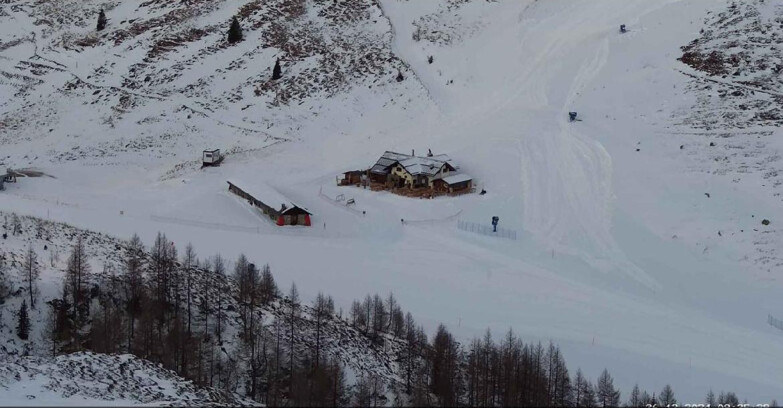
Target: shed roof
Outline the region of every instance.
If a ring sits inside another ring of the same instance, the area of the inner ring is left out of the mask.
[[[456,174],[446,177],[442,178],[442,181],[450,185],[465,182],[470,181],[473,179],[471,177],[465,174]]]
[[[264,182],[251,183],[235,177],[226,182],[235,186],[256,199],[264,203],[282,214],[284,214],[294,208],[298,208],[312,215],[306,208],[296,204],[275,189]],[[283,205],[287,208],[283,211]]]

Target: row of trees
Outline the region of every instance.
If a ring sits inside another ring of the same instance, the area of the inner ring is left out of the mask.
[[[95,274],[82,238],[77,236],[67,261],[61,296],[48,302],[50,312],[43,333],[46,348],[54,354],[83,350],[112,353],[130,353],[160,364],[199,384],[241,393],[272,406],[288,404],[307,406],[385,406],[387,395],[393,395],[395,405],[438,406],[619,406],[622,398],[606,369],[593,384],[579,369],[572,376],[557,345],[525,343],[510,330],[498,343],[489,332],[462,346],[442,324],[430,339],[411,313],[405,313],[392,293],[385,298],[377,294],[354,301],[344,319],[332,298],[319,292],[310,306],[302,303],[294,283],[283,297],[267,264],[259,268],[242,254],[234,263],[231,271],[220,255],[200,260],[190,244],[181,255],[165,235],[158,234],[151,248],[147,249],[135,235],[122,250],[120,265],[107,265]],[[360,372],[354,384],[347,385],[344,362],[333,347],[325,347],[336,327],[353,326],[363,339],[374,348],[387,350],[398,363],[396,374],[390,377],[381,370]],[[27,292],[19,314],[18,336],[24,340],[30,332],[27,304],[35,308],[34,281],[38,278],[37,258],[30,246],[18,267]],[[624,403],[629,406],[676,404],[673,389],[668,385],[658,393],[649,393],[635,386]],[[722,393],[705,400],[727,403],[739,400],[733,393]],[[0,278],[6,275],[7,267],[0,261]]]

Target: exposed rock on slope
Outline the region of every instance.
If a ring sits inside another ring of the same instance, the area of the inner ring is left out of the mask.
[[[696,71],[688,73],[694,77],[691,87],[700,93],[701,97],[691,113],[683,119],[683,123],[701,129],[732,128],[742,129],[761,126],[779,126],[783,124],[783,48],[780,44],[783,39],[783,5],[771,1],[751,0],[731,3],[726,10],[716,13],[710,13],[701,32],[701,36],[682,48],[683,54],[680,60]]]

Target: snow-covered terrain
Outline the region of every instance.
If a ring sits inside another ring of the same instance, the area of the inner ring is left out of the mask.
[[[11,168],[35,167],[54,177],[24,178],[0,191],[0,210],[37,216],[120,237],[138,233],[148,244],[161,230],[180,247],[188,243],[233,260],[241,252],[272,265],[282,287],[295,280],[306,300],[323,290],[345,309],[361,293],[390,291],[430,329],[442,321],[463,341],[489,328],[499,334],[511,326],[527,340],[553,340],[562,346],[568,364],[594,376],[607,366],[625,394],[636,381],[653,390],[671,382],[681,402],[699,402],[709,389],[730,389],[758,404],[783,395],[783,333],[767,324],[767,315],[783,316],[779,176],[781,142],[780,117],[711,115],[744,103],[747,94],[770,101],[747,104],[748,111],[779,112],[779,72],[724,78],[682,63],[683,47],[704,36],[697,48],[707,53],[730,27],[715,16],[734,7],[745,11],[733,17],[776,22],[768,29],[747,31],[770,40],[768,59],[777,59],[781,7],[771,1],[643,0],[406,1],[402,0],[118,2],[13,0],[0,5],[0,162]],[[334,184],[336,174],[370,166],[384,150],[447,153],[488,194],[421,200]],[[227,193],[226,180],[235,176],[267,183],[314,213],[312,228],[278,228],[249,210],[244,201]],[[501,240],[457,230],[454,217],[484,224],[497,214],[501,226],[518,230],[519,240]],[[218,147],[230,152],[222,166],[199,170],[200,151]],[[224,38],[231,16],[241,14],[246,40],[228,47]],[[94,34],[94,14],[102,4],[111,20],[105,32]],[[328,200],[340,194],[356,199],[356,212]],[[277,56],[284,66],[283,81],[268,81]],[[752,41],[740,30],[730,35],[736,41]],[[581,121],[569,122],[567,112],[577,110]]]
[[[128,406],[133,405],[156,406],[260,406],[260,404],[213,390],[201,389],[182,379],[172,372],[130,355],[112,355],[89,353],[76,353],[57,357],[53,362],[46,359],[32,357],[0,356],[0,387],[3,397],[0,405],[7,406]]]

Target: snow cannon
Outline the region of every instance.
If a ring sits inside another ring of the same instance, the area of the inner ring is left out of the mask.
[[[620,32],[622,33],[626,33],[627,29],[626,31],[626,26],[625,24],[621,24],[620,27]]]
[[[571,121],[575,121],[577,117],[577,112],[570,112],[568,113],[569,117],[570,122]]]

